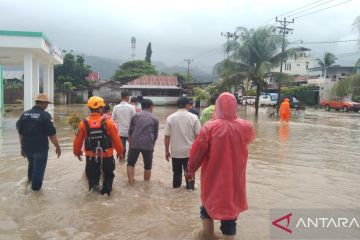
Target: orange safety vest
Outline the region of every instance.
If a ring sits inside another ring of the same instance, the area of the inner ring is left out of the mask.
[[[123,151],[123,147],[119,136],[117,128],[114,122],[109,118],[103,117],[98,113],[93,113],[88,117],[86,118],[89,128],[96,128],[100,129],[102,122],[106,125],[105,131],[107,136],[111,142],[111,146],[103,150],[101,154],[101,158],[113,157],[113,152],[114,147],[118,155],[122,155]],[[88,136],[88,132],[87,127],[84,121],[80,121],[78,129],[73,145],[73,152],[75,156],[81,155],[85,140]],[[91,149],[84,148],[85,155],[88,157],[96,157],[96,152]]]

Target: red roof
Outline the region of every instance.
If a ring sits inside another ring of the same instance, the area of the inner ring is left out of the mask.
[[[163,76],[147,75],[140,78],[131,81],[126,85],[132,85],[151,86],[176,86],[179,84],[176,76]]]
[[[85,78],[88,80],[95,81],[99,81],[100,79],[100,73],[98,72],[92,72]]]

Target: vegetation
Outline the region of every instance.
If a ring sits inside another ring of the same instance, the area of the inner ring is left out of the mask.
[[[286,95],[288,94],[293,95],[301,102],[308,106],[313,106],[317,104],[313,87],[309,86],[299,86],[295,87],[291,87],[293,88],[287,87],[282,88],[281,93],[281,94]]]
[[[178,81],[180,84],[193,82],[194,78],[192,74],[189,75],[189,82],[188,79],[187,73],[181,73],[177,72],[172,75],[175,76],[176,76],[178,80]]]
[[[240,36],[238,41],[231,43],[229,49],[231,52],[231,60],[226,60],[219,63],[215,66],[214,71],[216,73],[222,78],[225,86],[234,83],[243,84],[244,79],[250,80],[255,87],[256,85],[256,95],[255,114],[258,115],[259,97],[262,91],[266,86],[265,78],[270,72],[271,68],[278,66],[281,62],[282,58],[286,59],[287,57],[296,55],[295,49],[290,49],[285,52],[284,56],[279,52],[282,45],[282,37],[277,34],[275,27],[264,26],[256,29],[251,29],[249,30],[243,27],[239,27],[237,30]]]
[[[152,53],[151,42],[149,42],[146,50],[146,54],[145,61],[150,64],[151,64],[151,59]]]
[[[72,113],[68,119],[68,123],[72,128],[74,131],[77,130],[79,124],[81,120],[81,118],[75,113],[73,113],[73,115]]]
[[[114,74],[113,79],[122,83],[123,84],[140,77],[144,75],[157,75],[158,73],[155,68],[154,66],[143,60],[134,60],[136,61],[131,61],[121,64]]]
[[[210,97],[210,95],[208,91],[207,90],[207,89],[202,88],[198,88],[198,87],[193,89],[194,95],[195,102],[196,101],[200,101],[202,100],[207,101]]]
[[[360,95],[360,74],[352,74],[352,75],[334,85],[334,87],[332,89],[332,94],[337,96],[340,97],[352,96],[353,99],[357,100]]]
[[[317,60],[319,65],[323,68],[323,75],[326,79],[327,77],[327,68],[334,64],[335,63],[337,59],[334,54],[329,52],[325,52],[324,57],[323,59],[315,59]]]
[[[71,53],[66,53],[64,57],[64,61],[62,65],[54,65],[54,73],[55,89],[61,89],[65,91],[70,90],[77,87],[85,87],[89,85],[89,83],[86,78],[91,72],[91,66],[85,65],[83,57],[79,55],[75,56]]]

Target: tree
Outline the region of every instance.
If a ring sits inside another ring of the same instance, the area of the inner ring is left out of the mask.
[[[119,67],[116,71],[113,77],[114,80],[119,81],[124,84],[130,81],[140,77],[144,75],[157,75],[158,73],[153,65],[152,65],[145,61],[141,60],[134,60],[136,61],[131,61],[123,63]]]
[[[70,52],[64,56],[64,61],[62,65],[54,65],[54,73],[55,87],[58,89],[63,89],[65,82],[71,83],[72,87],[83,87],[89,85],[88,80],[85,78],[91,73],[91,68],[89,65],[85,65],[83,57],[79,55],[75,56]]]
[[[194,78],[192,74],[189,75],[189,80],[191,81],[188,81],[188,78],[187,73],[181,73],[177,72],[172,75],[175,76],[176,76],[179,83],[180,84],[189,83],[193,82]]]
[[[229,82],[233,75],[238,77],[238,81],[248,79],[256,86],[256,95],[255,114],[258,115],[259,99],[261,92],[266,85],[266,83],[264,79],[272,67],[278,66],[281,62],[282,56],[279,52],[282,45],[282,37],[275,33],[276,28],[271,26],[265,26],[254,29],[249,30],[243,27],[239,27],[237,30],[240,34],[239,41],[230,44],[231,58],[232,60],[226,60],[215,65],[215,72],[219,73],[220,78],[221,76],[221,69],[230,68],[229,78],[224,80]],[[284,59],[294,54],[294,49],[290,49],[285,52]]]
[[[360,96],[360,74],[352,74],[352,75],[343,80],[340,81],[334,85],[331,91],[333,95],[335,95],[339,97],[345,97],[351,95],[353,99],[354,98],[358,98],[356,97]]]
[[[326,80],[327,76],[327,68],[334,64],[335,63],[337,59],[334,54],[329,52],[325,52],[324,57],[323,59],[315,59],[317,60],[319,65],[323,68],[323,75],[325,78]]]
[[[151,42],[149,42],[147,46],[146,53],[145,61],[150,64],[151,64],[151,59],[152,53]]]

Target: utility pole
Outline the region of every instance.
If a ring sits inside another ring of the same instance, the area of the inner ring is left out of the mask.
[[[190,81],[190,65],[193,60],[194,59],[184,59],[185,63],[186,61],[188,66],[187,71],[187,79],[189,83]]]
[[[135,56],[136,42],[136,38],[135,37],[131,37],[131,42],[132,54],[131,58],[133,62],[135,60]]]
[[[281,25],[277,27],[279,30],[279,32],[282,36],[282,46],[281,59],[280,72],[281,74],[282,73],[284,60],[285,60],[284,56],[285,52],[285,45],[286,35],[290,33],[292,33],[293,29],[292,28],[288,28],[288,24],[289,25],[294,23],[294,19],[290,20],[292,21],[285,20],[287,19],[285,18],[282,20],[278,20],[278,17],[276,17],[276,22],[280,24]],[[280,102],[280,98],[281,84],[280,74],[279,73],[278,78],[278,90],[277,109],[277,113],[279,113]]]
[[[227,58],[225,63],[226,73],[226,78],[229,78],[230,71],[229,67],[228,63],[229,65],[230,55],[229,57],[230,47],[230,39],[234,39],[234,43],[239,37],[236,33],[235,31],[234,33],[228,32],[221,32],[221,36],[223,36],[227,38],[227,48],[226,46]],[[232,84],[231,88],[231,92],[234,93],[234,87]]]

